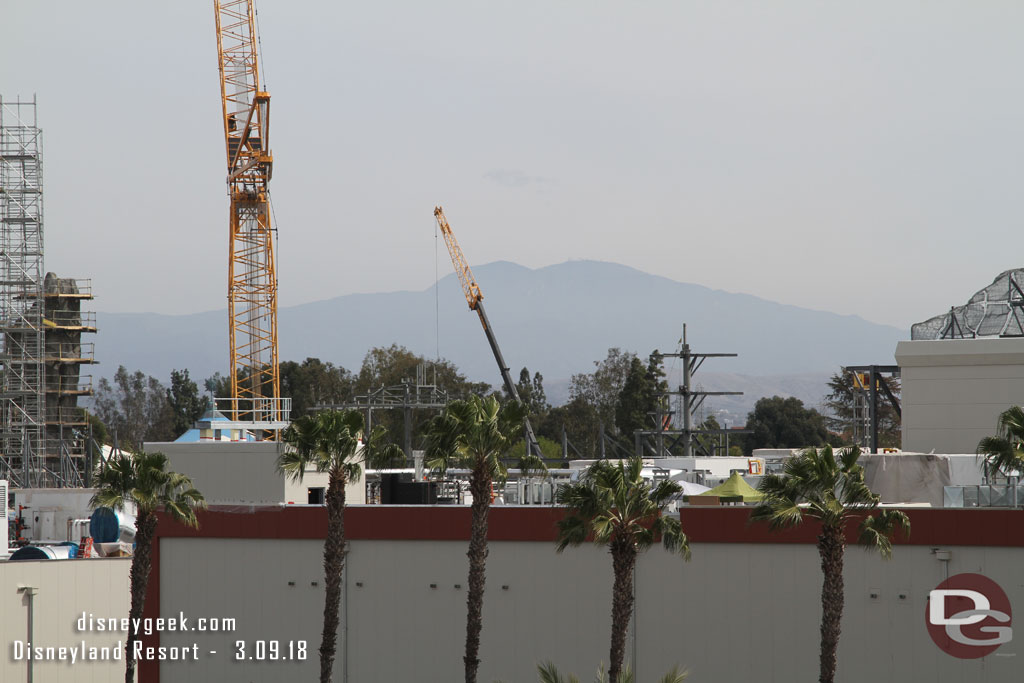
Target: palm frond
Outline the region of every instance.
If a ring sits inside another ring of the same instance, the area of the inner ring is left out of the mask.
[[[869,549],[876,549],[886,560],[892,557],[892,540],[897,531],[901,532],[904,537],[909,537],[911,531],[909,518],[901,510],[893,509],[883,509],[876,515],[868,515],[861,522],[859,538],[859,543]]]
[[[681,670],[676,664],[672,669],[659,679],[658,683],[682,683],[689,675],[686,670]]]
[[[301,482],[308,463],[308,458],[296,450],[286,449],[277,457],[276,468],[278,472],[295,481]]]
[[[530,477],[539,476],[545,478],[548,476],[548,468],[543,459],[530,452],[520,457],[516,465],[516,469],[519,469],[522,477]]]
[[[670,497],[681,489],[676,482],[664,481],[653,487],[642,478],[642,459],[632,458],[624,462],[614,463],[600,459],[587,468],[576,483],[560,487],[556,494],[556,500],[570,509],[559,526],[558,551],[570,545],[580,545],[589,535],[597,545],[609,544],[613,538],[627,537],[639,552],[659,541],[669,550],[689,558],[688,540],[682,532],[678,519],[665,516],[664,511]]]
[[[691,552],[687,535],[683,531],[680,520],[674,517],[662,516],[657,519],[658,531],[661,537],[663,546],[670,552],[678,552],[688,561],[691,556]]]
[[[165,513],[174,519],[190,526],[198,526],[197,510],[206,508],[206,503],[201,493],[193,487],[191,479],[184,475],[167,469],[168,461],[162,452],[140,452],[133,454],[119,453],[110,458],[103,469],[97,473],[97,491],[90,500],[91,507],[109,507],[120,510],[130,503],[134,503],[140,513],[151,513],[162,507]]]
[[[552,662],[548,661],[538,665],[539,683],[579,683],[579,679],[575,675],[570,675],[563,677]]]

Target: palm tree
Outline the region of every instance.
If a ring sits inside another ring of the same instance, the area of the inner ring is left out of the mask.
[[[185,475],[167,470],[167,457],[160,452],[129,454],[118,452],[98,468],[94,478],[97,490],[89,502],[92,507],[105,507],[122,511],[129,502],[136,505],[136,524],[135,547],[130,572],[130,590],[131,594],[130,623],[137,624],[143,612],[152,559],[152,542],[158,521],[158,510],[177,521],[192,527],[198,527],[197,510],[206,507],[205,499],[193,486],[191,480]],[[134,683],[135,659],[131,654],[138,639],[138,632],[131,628],[126,645],[126,683]]]
[[[360,461],[376,466],[392,462],[401,452],[396,445],[383,443],[386,430],[382,427],[373,430],[365,444],[361,442],[364,426],[362,414],[357,410],[327,411],[301,417],[293,422],[283,434],[283,439],[290,447],[278,457],[277,470],[295,481],[301,482],[306,471],[312,469],[329,475],[325,501],[328,519],[327,533],[324,546],[325,594],[322,640],[320,648],[320,683],[330,683],[336,650],[345,546],[344,517],[346,484],[361,475]]]
[[[984,438],[978,443],[977,454],[983,458],[986,475],[990,477],[1000,474],[1007,476],[1013,488],[1013,506],[1017,505],[1015,480],[1024,469],[1024,410],[1019,406],[1012,406],[998,416],[998,436]]]
[[[876,549],[886,560],[892,555],[892,538],[898,528],[908,537],[911,523],[902,511],[889,508],[870,515],[879,505],[880,497],[872,492],[864,480],[864,468],[857,462],[861,452],[856,446],[842,450],[835,454],[829,445],[821,449],[809,448],[785,462],[782,475],[766,474],[758,488],[765,496],[751,515],[752,519],[768,522],[773,530],[796,526],[809,517],[818,521],[822,527],[817,542],[823,575],[821,598],[822,614],[820,629],[820,683],[833,683],[836,667],[836,657],[844,599],[843,564],[846,541],[845,530],[849,520],[861,517],[858,542],[869,549]]]
[[[570,545],[578,546],[591,537],[596,544],[608,547],[612,557],[614,575],[609,680],[618,683],[622,672],[627,628],[631,615],[633,603],[632,580],[638,555],[660,540],[666,549],[689,558],[689,544],[678,519],[663,514],[671,496],[682,489],[677,483],[665,479],[653,487],[642,478],[642,459],[634,456],[627,461],[614,464],[601,459],[589,467],[579,482],[559,488],[557,501],[569,507],[568,513],[559,523],[559,553]]]
[[[580,679],[572,674],[563,676],[551,661],[538,665],[540,683],[580,683]],[[659,679],[657,683],[682,683],[689,676],[685,671],[680,671],[677,666]],[[633,683],[635,678],[627,665],[620,675],[617,683]],[[595,683],[610,683],[602,665],[595,678]]]
[[[453,466],[470,469],[469,485],[472,496],[470,543],[468,553],[469,563],[466,637],[464,663],[466,683],[475,683],[477,679],[486,562],[488,518],[493,482],[504,480],[507,470],[500,457],[520,436],[527,409],[517,401],[501,406],[494,396],[484,399],[474,395],[467,400],[450,402],[443,413],[432,419],[429,425],[427,437],[426,463],[433,470],[443,472]]]

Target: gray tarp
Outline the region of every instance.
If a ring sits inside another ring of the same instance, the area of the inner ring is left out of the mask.
[[[974,485],[982,483],[982,472],[980,460],[974,455],[898,454],[863,454],[858,461],[864,466],[866,483],[886,503],[914,502],[929,503],[934,507],[943,507],[943,487],[951,485]]]

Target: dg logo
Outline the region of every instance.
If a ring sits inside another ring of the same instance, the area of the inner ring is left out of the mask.
[[[963,659],[972,659],[987,656],[1012,639],[1011,619],[1012,615],[1009,599],[1000,586],[990,579],[980,574],[966,573],[950,577],[929,593],[925,617],[929,634],[938,647],[951,656]]]

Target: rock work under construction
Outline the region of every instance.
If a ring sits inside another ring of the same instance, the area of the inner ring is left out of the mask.
[[[911,331],[911,340],[925,340],[984,337],[1011,337],[1024,336],[1024,268],[1003,271],[991,284],[978,292],[963,306],[952,307],[950,311],[913,325]]]

